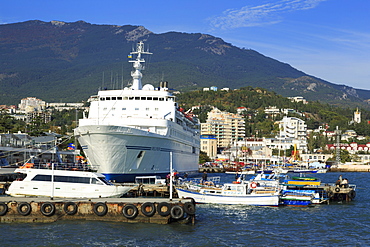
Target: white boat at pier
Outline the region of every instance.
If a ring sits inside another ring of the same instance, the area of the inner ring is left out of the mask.
[[[107,181],[103,175],[97,173],[85,171],[59,170],[49,169],[19,168],[14,172],[26,174],[24,179],[17,180],[12,182],[9,188],[5,193],[11,196],[18,197],[30,196],[49,197],[72,198],[90,198],[113,197],[119,197],[126,193],[134,187],[130,186],[115,185]]]

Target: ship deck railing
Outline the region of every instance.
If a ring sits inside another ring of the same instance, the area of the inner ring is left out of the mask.
[[[20,168],[24,168],[41,169],[47,169],[64,170],[83,171],[90,171],[97,172],[89,166],[85,164],[75,163],[27,163],[22,166],[18,167]]]

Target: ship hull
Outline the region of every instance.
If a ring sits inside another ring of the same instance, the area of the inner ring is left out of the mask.
[[[108,180],[119,182],[134,182],[135,176],[152,175],[158,175],[163,177],[169,174],[171,161],[174,172],[189,172],[198,170],[199,148],[199,137],[188,133],[187,139],[168,135],[162,135],[130,127],[97,125],[79,126],[74,132],[90,164],[100,173],[104,174]]]

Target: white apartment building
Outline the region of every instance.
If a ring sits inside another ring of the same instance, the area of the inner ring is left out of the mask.
[[[280,134],[280,138],[291,138],[303,140],[303,139],[306,140],[307,130],[307,126],[304,121],[298,118],[292,117],[287,117],[285,116],[279,123]]]

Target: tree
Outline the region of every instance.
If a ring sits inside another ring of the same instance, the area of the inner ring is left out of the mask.
[[[341,163],[350,162],[352,160],[350,155],[348,151],[349,150],[341,149],[340,152],[340,161]],[[334,154],[333,158],[327,159],[330,160],[334,160],[335,162],[337,154],[335,151]]]
[[[24,121],[18,120],[11,116],[7,113],[5,112],[1,112],[0,115],[0,133],[5,133],[10,132],[12,133],[20,131],[24,131],[26,124]]]
[[[199,158],[199,164],[203,164],[207,162],[210,162],[211,160],[207,154],[208,153],[206,153],[202,151],[200,151]]]

